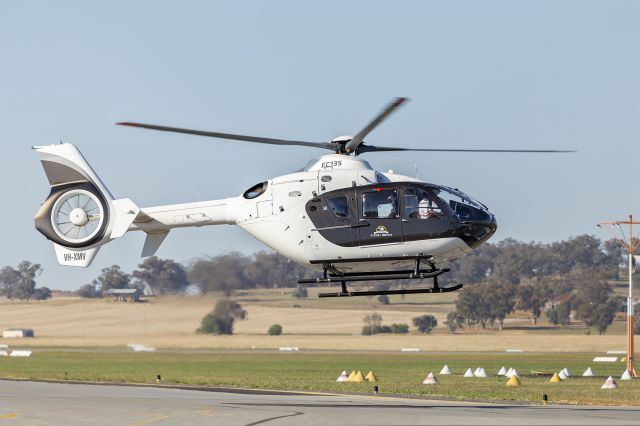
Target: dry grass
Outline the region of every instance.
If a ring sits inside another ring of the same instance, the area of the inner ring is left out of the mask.
[[[434,297],[429,301],[418,298],[406,298],[407,306],[397,304],[382,306],[367,298],[353,298],[337,302],[312,298],[300,301],[278,291],[267,291],[247,294],[237,297],[249,314],[248,320],[238,322],[235,336],[205,336],[194,333],[202,317],[211,310],[215,302],[215,297],[168,297],[156,298],[141,304],[72,298],[57,298],[42,302],[0,301],[0,330],[12,327],[27,327],[35,329],[36,339],[0,339],[11,346],[45,346],[60,347],[123,346],[129,343],[140,343],[161,348],[275,348],[281,346],[296,346],[307,349],[374,350],[398,350],[404,347],[417,347],[424,351],[503,351],[508,348],[518,348],[526,351],[599,352],[624,347],[624,337],[617,335],[584,335],[584,330],[540,330],[532,331],[527,328],[516,330],[479,332],[472,330],[454,335],[447,333],[444,326],[438,327],[433,335],[403,335],[359,336],[364,314],[377,311],[383,315],[385,324],[410,322],[417,313],[434,314],[442,325],[452,302],[451,295],[441,301]],[[285,334],[281,336],[266,336],[266,330],[274,323],[282,324]]]

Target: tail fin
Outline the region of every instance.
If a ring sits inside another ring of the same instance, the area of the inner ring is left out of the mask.
[[[52,190],[35,216],[35,228],[53,242],[58,262],[62,265],[88,267],[102,245],[125,234],[141,210],[129,199],[115,199],[79,151],[73,144],[64,144],[34,147],[38,155]]]

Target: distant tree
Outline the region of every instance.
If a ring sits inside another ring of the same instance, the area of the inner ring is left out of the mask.
[[[275,252],[271,253],[264,251],[253,254],[253,258],[248,261],[245,277],[247,281],[247,286],[253,288],[269,288],[292,287],[296,286],[298,278],[305,274],[305,269],[281,255]]]
[[[9,299],[13,299],[17,297],[16,289],[20,280],[20,275],[17,270],[10,266],[4,266],[0,271],[0,293]]]
[[[28,261],[22,261],[15,269],[9,266],[3,268],[0,272],[0,283],[3,293],[7,298],[12,299],[30,300],[34,295],[36,287],[36,283],[35,279],[42,271],[40,264],[33,264]]]
[[[501,282],[490,283],[482,284],[486,289],[482,299],[482,303],[485,303],[489,312],[489,320],[492,322],[498,320],[499,330],[503,331],[504,321],[507,315],[513,312],[515,304],[515,296],[516,286],[508,281],[503,281]]]
[[[490,306],[491,298],[491,294],[488,287],[484,284],[475,284],[464,288],[460,293],[456,302],[456,311],[465,318],[468,326],[475,324],[476,326],[480,325],[484,329],[491,316]]]
[[[47,287],[39,287],[41,288],[36,288],[33,294],[33,299],[36,300],[45,300],[51,297],[52,293],[50,289]]]
[[[549,287],[545,281],[541,280],[527,283],[521,283],[516,290],[516,300],[517,298],[516,308],[530,312],[531,323],[535,325],[542,312],[542,310],[550,297],[550,292]]]
[[[424,315],[419,317],[414,317],[412,320],[414,326],[422,333],[430,333],[433,328],[437,327],[437,320],[434,316],[430,315]]]
[[[119,265],[114,265],[107,268],[103,268],[101,271],[101,275],[91,282],[95,287],[100,289],[102,294],[111,289],[121,289],[130,288],[131,282],[131,276],[123,271],[121,269]]]
[[[377,327],[381,325],[383,318],[379,313],[373,313],[367,315],[363,318],[363,322],[364,322],[366,326]]]
[[[386,295],[381,295],[378,297],[378,301],[383,305],[388,305],[390,301],[389,302],[389,297]]]
[[[244,288],[249,281],[245,276],[247,261],[245,257],[238,253],[231,253],[231,254],[219,256],[211,259],[199,259],[194,262],[189,269],[188,277],[190,281],[198,285],[202,293],[215,292],[222,292],[227,298],[238,289]]]
[[[568,325],[570,322],[570,317],[572,306],[570,299],[560,303],[556,306],[546,311],[546,314],[550,322],[551,322],[555,325]]]
[[[155,256],[147,258],[139,265],[137,270],[133,271],[133,275],[140,283],[148,286],[156,295],[173,294],[182,293],[189,284],[186,271],[182,265],[170,259],[161,259]]]
[[[282,326],[278,324],[273,324],[268,330],[268,335],[280,335],[282,334],[283,330]]]
[[[458,329],[462,327],[464,323],[464,318],[456,312],[452,311],[447,314],[447,318],[445,322],[447,326],[447,327],[451,333],[455,333],[457,329]]]
[[[234,324],[236,320],[241,320],[247,318],[247,312],[237,303],[226,299],[222,299],[217,302],[212,312],[203,317],[200,328],[196,332],[207,334],[233,334]]]
[[[574,304],[576,312],[576,318],[583,321],[587,327],[596,327],[600,329],[608,315],[608,311],[613,308],[611,303],[607,308],[600,309],[599,307],[607,304],[610,295],[612,291],[610,286],[607,281],[600,276],[584,272],[575,278],[578,282],[576,296],[574,300]]]
[[[612,323],[615,317],[615,314],[617,310],[617,304],[614,299],[610,299],[604,304],[597,305],[594,311],[594,315],[592,317],[592,324],[598,331],[600,335],[605,334],[608,328]]]
[[[93,284],[86,284],[82,286],[76,291],[77,295],[83,298],[97,298],[102,296],[101,291]]]

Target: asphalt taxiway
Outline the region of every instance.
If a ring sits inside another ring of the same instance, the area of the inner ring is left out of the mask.
[[[232,390],[219,389],[205,391],[143,386],[79,384],[0,380],[0,424],[31,425],[168,425],[195,424],[246,425],[375,425],[492,424],[563,425],[640,424],[640,408],[628,407],[566,406],[556,405],[542,406],[457,402],[363,396]]]

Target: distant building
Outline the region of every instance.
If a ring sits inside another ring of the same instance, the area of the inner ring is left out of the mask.
[[[25,328],[9,328],[11,329],[4,330],[2,334],[3,339],[4,338],[17,338],[30,337],[34,337],[34,334],[33,329]]]
[[[105,296],[111,296],[114,301],[120,301],[139,302],[141,297],[143,293],[140,289],[135,288],[133,289],[110,289],[103,293]]]

